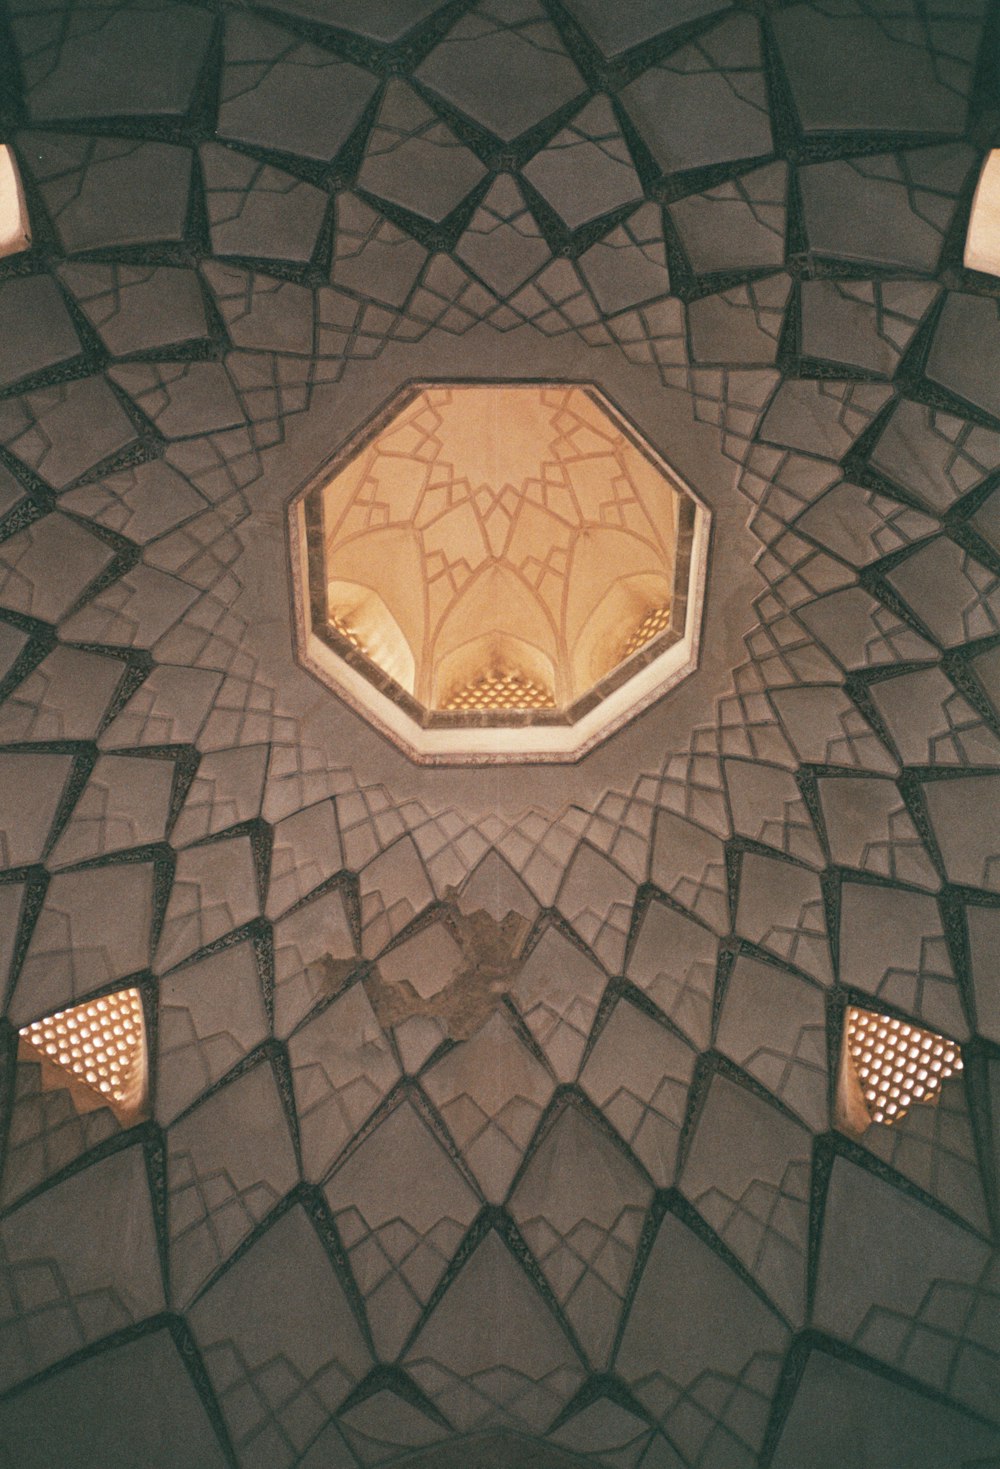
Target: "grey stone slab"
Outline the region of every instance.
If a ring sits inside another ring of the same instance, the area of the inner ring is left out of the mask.
[[[411,1103],[405,1102],[393,1111],[333,1173],[324,1191],[359,1286],[379,1352],[390,1359],[399,1354],[480,1208],[479,1197]]]
[[[787,165],[777,162],[755,169],[697,195],[691,195],[668,206],[668,212],[694,271],[699,274],[782,266],[785,259]]]
[[[947,297],[938,322],[927,363],[926,373],[930,378],[969,402],[996,417],[1000,417],[1000,311],[993,299],[952,292]]]
[[[971,975],[975,997],[976,1029],[992,1041],[1000,1041],[1000,910],[986,907],[966,906],[966,921],[969,944]]]
[[[514,1190],[509,1208],[595,1368],[607,1362],[653,1190],[632,1161],[575,1107],[566,1107],[540,1142]]]
[[[167,1134],[167,1207],[170,1238],[171,1290],[174,1301],[181,1304],[232,1255],[239,1245],[298,1181],[298,1169],[285,1111],[271,1066],[265,1061],[257,1064],[203,1101],[170,1128]]]
[[[680,1132],[686,1110],[687,1092],[697,1058],[694,1049],[632,1005],[624,1001],[618,1003],[594,1044],[579,1079],[583,1090],[626,1141],[660,1188],[673,1182]]]
[[[846,282],[815,280],[803,282],[800,289],[801,317],[801,349],[806,356],[850,366],[881,376],[891,377],[923,317],[939,293],[937,288],[929,282]]]
[[[591,1027],[606,984],[606,976],[600,966],[568,938],[561,929],[549,925],[544,931],[520,969],[512,995],[528,1026],[560,1080],[567,1082],[575,1079]]]
[[[844,479],[836,484],[800,517],[797,527],[835,554],[856,567],[863,567],[933,532],[936,528],[935,521],[909,507]]]
[[[56,874],[46,890],[45,901],[31,936],[10,1010],[11,1018],[20,1025],[50,1014],[96,988],[134,975],[148,966],[153,909],[153,864],[129,862]]]
[[[877,777],[862,778],[846,777],[820,779],[817,785],[831,858],[835,863],[862,869],[896,881],[934,890],[941,885],[895,783]]]
[[[72,757],[64,754],[23,752],[0,754],[0,865],[7,868],[27,865],[41,860],[49,833],[73,764]]]
[[[1000,433],[967,422],[957,417],[902,398],[895,406],[871,456],[871,463],[895,483],[917,497],[933,511],[940,512],[973,489],[1000,464]],[[975,351],[980,350],[982,343],[975,337]]]
[[[584,1376],[578,1359],[543,1298],[505,1244],[492,1230],[476,1248],[408,1349],[404,1362],[412,1375],[458,1429],[466,1431],[486,1423],[506,1423],[540,1433],[576,1391]]]
[[[614,57],[666,31],[728,8],[727,0],[673,0],[666,12],[661,0],[623,0],[611,11],[602,0],[565,0],[565,7],[606,57]]]
[[[332,25],[361,33],[377,41],[392,42],[425,20],[441,6],[441,0],[336,0],[336,7],[333,11],[329,0],[274,0],[269,9],[307,20]]]
[[[750,16],[732,16],[629,83],[622,92],[623,102],[664,174],[770,154],[772,141],[757,24]]]
[[[177,857],[173,883],[157,950],[157,967],[160,972],[166,971],[188,956],[257,916],[260,904],[253,851],[249,836],[237,836],[183,850]]]
[[[242,1464],[255,1469],[290,1469],[372,1362],[343,1286],[314,1228],[301,1207],[294,1207],[273,1224],[193,1306],[188,1317]]]
[[[125,671],[119,659],[80,649],[56,646],[0,707],[0,738],[7,740],[32,740],[87,739],[95,736]]]
[[[98,759],[71,816],[53,850],[51,861],[56,866],[64,866],[132,847],[137,847],[164,840],[176,767],[172,760],[103,755]]]
[[[812,1133],[747,1089],[718,1074],[711,1081],[680,1176],[679,1187],[790,1320],[800,1322],[804,1318]]]
[[[171,843],[177,847],[185,846],[230,827],[256,818],[260,813],[269,751],[264,745],[245,745],[233,749],[209,752],[203,756],[171,832]]]
[[[815,873],[796,864],[749,852],[742,860],[736,921],[737,932],[809,974],[823,984],[830,983],[832,975],[820,881]]]
[[[410,294],[428,258],[428,252],[416,241],[352,193],[344,192],[337,195],[333,261],[331,278],[334,285],[390,306],[401,306]]]
[[[302,355],[310,354],[313,345],[314,299],[310,289],[295,282],[282,280],[215,261],[205,261],[202,269],[225,321],[231,339],[237,347]]]
[[[918,549],[890,571],[887,578],[933,637],[942,647],[954,647],[995,633],[1000,627],[1000,586],[990,570],[950,539],[940,537]]]
[[[192,156],[188,148],[160,142],[41,133],[21,134],[22,152],[30,171],[36,179],[65,249],[71,253],[105,247],[181,240],[188,206]]]
[[[323,191],[289,173],[213,143],[204,143],[201,148],[211,240],[215,254],[303,262],[310,260],[330,201]]]
[[[188,111],[212,34],[211,18],[202,9],[183,3],[155,6],[88,3],[74,9],[57,30],[49,29],[38,10],[27,9],[15,20],[14,35],[21,53],[27,83],[29,113],[34,122],[151,115],[176,116]]]
[[[17,1206],[0,1224],[0,1256],[6,1288],[0,1310],[0,1379],[6,1388],[88,1344],[156,1313],[163,1305],[163,1294],[143,1150],[130,1146],[60,1181],[48,1192]],[[122,1248],[123,1220],[127,1220],[128,1249]]]
[[[723,763],[734,831],[814,867],[824,866],[824,858],[807,808],[791,771],[776,766],[730,758]]]
[[[843,983],[901,1009],[929,1027],[952,1035],[965,1036],[966,1025],[936,900],[928,895],[849,881],[842,885],[840,911],[840,976]]]
[[[835,380],[786,379],[775,394],[760,426],[760,437],[766,441],[838,459],[845,453],[864,426],[891,395],[891,389],[881,384],[861,385],[853,389]]]
[[[472,12],[459,20],[415,71],[418,79],[504,141],[510,141],[570,101],[584,90],[583,78],[563,48],[559,35],[536,0],[481,0]],[[506,79],[517,76],[517,85],[509,85]]]
[[[177,622],[199,595],[196,587],[139,562],[135,568],[95,596],[63,623],[61,631],[65,637],[84,642],[98,642],[125,647],[151,647]]]
[[[173,1469],[179,1460],[203,1469],[223,1469],[228,1462],[203,1403],[168,1330],[161,1329],[81,1360],[32,1386],[0,1407],[0,1462],[4,1469],[51,1469],[60,1463],[72,1463],[79,1469],[128,1469],[129,1463],[141,1462],[145,1469]]]
[[[67,263],[60,267],[60,279],[68,286],[109,350],[119,356],[205,338],[208,329],[198,277],[192,270],[169,266],[139,266]]]
[[[416,1450],[442,1441],[446,1431],[431,1415],[389,1388],[382,1388],[345,1409],[342,1419],[346,1436],[362,1462],[377,1461],[380,1456],[401,1449]],[[302,1462],[304,1469],[330,1463],[330,1449],[319,1440]]]
[[[0,286],[0,385],[7,388],[19,380],[77,356],[81,351],[80,342],[58,287],[50,276],[11,277]]]
[[[494,181],[457,245],[455,253],[492,290],[503,297],[521,285],[550,259],[550,251],[533,216],[526,206],[518,185],[510,175],[502,174]]]
[[[238,426],[244,422],[244,415],[225,367],[219,362],[178,362],[153,365],[142,364],[120,365],[111,369],[111,376],[168,438],[180,438]]]
[[[266,913],[272,918],[286,911],[328,880],[343,867],[343,854],[335,815],[331,802],[321,801],[274,822]],[[264,816],[270,816],[265,795]]]
[[[775,361],[779,337],[791,286],[790,278],[782,273],[750,284],[696,299],[687,305],[687,316],[692,355],[696,361],[706,364],[770,365]]]
[[[343,896],[338,890],[314,897],[275,923],[275,1031],[285,1037],[320,1000],[330,993],[332,985],[354,958],[355,946]]]
[[[489,1203],[501,1203],[528,1147],[539,1120],[555,1089],[555,1082],[547,1070],[523,1044],[509,1023],[496,1012],[474,1037],[447,1053],[421,1076],[426,1092],[437,1108]]]
[[[661,902],[653,901],[644,910],[626,966],[626,974],[678,1027],[698,1047],[708,1046],[711,1028],[718,944],[715,934],[684,914]]]
[[[805,132],[865,131],[959,133],[963,131],[973,66],[983,24],[979,6],[957,7],[928,28],[912,6],[884,7],[869,11],[861,3],[850,3],[831,11],[807,4],[794,4],[776,16],[774,29],[783,65]]]
[[[941,851],[947,877],[950,881],[1000,892],[1000,856],[993,817],[1000,784],[1000,776],[982,775],[924,782],[923,790],[935,837]]]
[[[10,451],[56,490],[63,490],[82,474],[134,441],[136,432],[109,384],[102,377],[93,376],[54,387],[33,391],[9,406],[11,432],[0,431]]]
[[[939,667],[910,672],[872,685],[872,698],[905,765],[996,765],[1000,760],[1000,741]]]
[[[578,266],[602,310],[613,314],[667,294],[671,287],[659,208],[653,204],[646,204],[594,244],[579,258]]]
[[[377,86],[376,78],[366,70],[304,41],[297,43],[292,34],[253,15],[231,11],[226,17],[225,48],[217,136],[326,162],[333,158],[349,137]]]
[[[884,1374],[825,1352],[813,1351],[809,1356],[775,1449],[774,1469],[842,1469],[863,1441],[870,1462],[882,1469],[937,1469],[947,1462],[988,1465],[1000,1450],[1000,1431],[972,1419],[943,1400],[929,1398],[904,1383],[888,1379]]]
[[[203,499],[186,480],[162,460],[156,459],[110,474],[96,482],[82,484],[67,493],[61,501],[62,507],[120,533],[139,545],[155,539],[205,508]]]
[[[816,253],[852,262],[897,266],[932,272],[939,258],[943,238],[954,215],[958,195],[973,161],[965,145],[955,144],[897,153],[811,164],[800,167],[798,174],[809,248]]]
[[[664,1218],[643,1269],[614,1366],[642,1402],[656,1416],[687,1462],[714,1451],[719,1462],[745,1469],[755,1464],[788,1332],[777,1316],[732,1270],[721,1256],[670,1212]]]
[[[156,1117],[164,1126],[267,1037],[268,1023],[262,988],[250,939],[183,966],[161,980],[159,990]]]
[[[77,602],[113,558],[114,552],[108,544],[93,535],[75,520],[56,512],[38,520],[0,545],[0,607],[56,624]]]
[[[740,954],[731,970],[727,983],[716,1038],[717,1048],[767,1087],[817,1132],[825,1130],[829,1120],[825,1002],[822,990],[782,968]]]
[[[654,826],[653,844],[649,860],[649,878],[653,883],[720,934],[728,933],[730,925],[729,899],[724,846],[720,838],[671,811],[662,808],[657,814]]]
[[[599,94],[590,100],[546,146],[532,157],[522,170],[524,177],[534,186],[571,230],[611,211],[642,198],[642,191],[627,145],[620,132],[609,99]]]
[[[476,157],[404,81],[391,80],[383,97],[356,181],[359,188],[436,222],[448,215],[484,176],[486,170]]]
[[[389,1092],[399,1076],[399,1068],[361,984],[356,983],[330,1005],[293,1032],[288,1045],[301,1138],[303,1166],[307,1179],[322,1179],[357,1130]]]

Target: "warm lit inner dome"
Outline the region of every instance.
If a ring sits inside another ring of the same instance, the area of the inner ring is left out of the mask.
[[[327,629],[363,654],[427,709],[459,712],[567,709],[623,661],[671,630],[681,515],[694,509],[596,397],[580,386],[520,384],[431,386],[421,390],[332,478],[321,495]]]

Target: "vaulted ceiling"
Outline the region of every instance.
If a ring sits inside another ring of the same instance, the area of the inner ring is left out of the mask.
[[[272,0],[7,0],[0,8],[0,135],[20,174],[28,242],[17,217],[0,256],[0,1457],[2,1469],[574,1469],[988,1469],[1000,1456],[1000,278],[962,263],[974,193],[987,150],[1000,143],[1000,10],[978,0]],[[696,671],[573,765],[418,766],[298,661],[288,506],[408,384],[525,381],[593,384],[709,508],[712,525]],[[883,1014],[951,1072],[891,1126],[843,1110],[846,1015]],[[88,1096],[119,1053],[130,1078],[148,1055],[148,1085]]]

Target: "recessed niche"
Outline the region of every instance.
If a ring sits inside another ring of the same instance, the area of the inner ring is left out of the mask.
[[[709,516],[690,489],[601,393],[587,384],[513,383],[422,383],[406,388],[291,505],[290,523],[299,656],[304,665],[418,761],[573,760],[692,671],[696,664]]]

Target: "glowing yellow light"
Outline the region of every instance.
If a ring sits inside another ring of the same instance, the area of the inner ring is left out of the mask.
[[[845,1047],[869,1117],[873,1122],[890,1124],[901,1120],[912,1105],[937,1102],[943,1082],[964,1069],[960,1047],[946,1038],[895,1018],[856,1007],[848,1007],[845,1024]]]
[[[144,1019],[140,992],[132,987],[44,1018],[20,1029],[20,1058],[46,1062],[67,1072],[64,1083],[73,1094],[76,1084],[92,1091],[94,1104],[110,1105],[121,1121],[135,1120],[145,1101],[147,1067]]]

